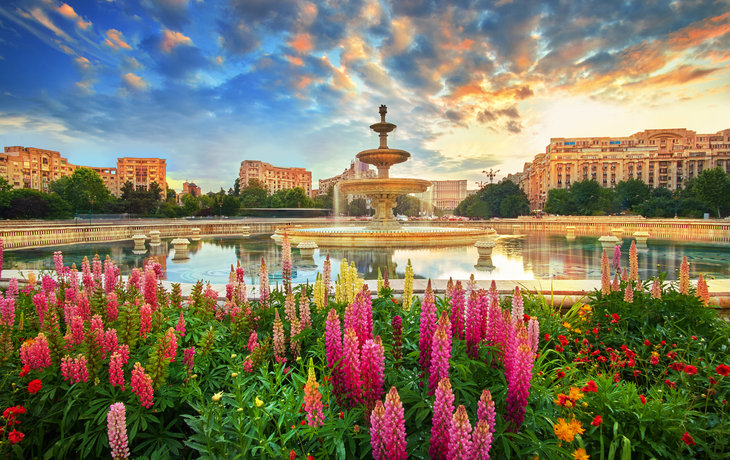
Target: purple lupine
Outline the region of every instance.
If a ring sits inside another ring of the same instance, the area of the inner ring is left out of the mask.
[[[487,421],[483,420],[479,420],[472,434],[472,456],[473,460],[489,460],[490,458],[489,451],[491,448],[493,437],[490,427]]]
[[[450,317],[451,325],[452,337],[456,339],[464,339],[464,334],[465,320],[464,316],[465,296],[461,281],[457,281],[454,288],[451,300],[451,319]]]
[[[375,402],[381,399],[383,394],[384,374],[384,351],[379,336],[374,340],[368,339],[363,346],[361,352],[361,385],[364,403],[368,410],[372,410],[375,406]]]
[[[431,438],[430,443],[429,454],[433,460],[444,460],[448,458],[448,451],[451,420],[454,412],[454,397],[449,379],[444,377],[439,383],[435,393],[434,412],[432,420]]]
[[[347,328],[344,335],[343,346],[342,364],[341,368],[344,382],[343,383],[348,398],[352,406],[354,406],[361,401],[361,366],[359,342],[356,334],[353,328]]]
[[[620,245],[615,245],[614,248],[614,252],[613,256],[612,265],[615,271],[619,271],[620,269],[621,247]]]
[[[183,357],[183,361],[184,367],[189,371],[187,372],[192,372],[194,363],[195,347],[191,346],[191,347],[184,349]]]
[[[421,306],[420,327],[419,349],[420,351],[419,363],[424,373],[428,373],[430,369],[431,351],[433,336],[436,329],[436,325],[437,317],[434,294],[432,289],[431,280],[429,279],[423,302]]]
[[[372,453],[374,460],[382,460],[386,459],[386,454],[383,436],[383,427],[385,414],[385,410],[382,401],[378,400],[375,407],[370,416],[371,427],[370,428]]]
[[[392,352],[394,360],[394,365],[397,369],[400,368],[402,357],[402,341],[403,335],[402,322],[402,318],[397,315],[392,318],[391,324],[392,326]]]
[[[108,438],[111,449],[112,458],[115,460],[125,459],[129,457],[128,440],[127,435],[125,409],[124,403],[118,402],[111,405],[107,415]]]
[[[468,355],[475,359],[478,358],[479,348],[479,344],[481,340],[481,317],[482,319],[481,307],[477,292],[472,290],[467,301],[466,322],[465,327],[466,351]]]
[[[384,406],[385,412],[381,431],[385,447],[385,451],[388,460],[403,460],[407,458],[406,445],[406,435],[404,413],[404,409],[396,388],[392,387],[390,391],[386,396]]]
[[[520,324],[517,334],[517,347],[515,356],[511,359],[514,364],[512,376],[508,381],[507,410],[506,418],[509,423],[511,431],[517,433],[524,420],[525,408],[527,405],[534,358],[529,340],[528,333],[523,324]]]
[[[472,460],[472,445],[471,434],[472,428],[464,406],[460,404],[452,418],[449,438],[449,460]]]
[[[439,382],[444,378],[448,378],[449,360],[451,356],[452,342],[449,332],[451,326],[445,311],[444,311],[438,323],[433,337],[430,367],[429,386],[429,394],[433,394]]]
[[[484,420],[488,423],[490,432],[493,433],[496,431],[496,413],[495,404],[489,390],[484,389],[478,403],[478,407],[477,412],[478,420]]]

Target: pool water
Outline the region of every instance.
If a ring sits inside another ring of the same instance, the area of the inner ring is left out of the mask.
[[[297,248],[292,248],[294,282],[314,282],[317,272],[321,272],[326,255],[331,257],[333,278],[337,276],[341,260],[354,261],[359,273],[367,280],[377,279],[378,268],[389,271],[391,277],[403,278],[408,260],[412,263],[416,278],[446,279],[466,279],[473,273],[476,279],[516,280],[539,279],[600,279],[600,261],[602,249],[597,236],[580,236],[569,242],[564,235],[535,233],[515,236],[507,235],[499,238],[490,258],[480,258],[475,247],[350,249],[346,248],[319,248],[311,259],[302,259]],[[65,266],[75,262],[79,269],[85,255],[90,259],[97,253],[103,258],[108,254],[126,276],[134,268],[142,268],[147,257],[154,257],[163,267],[164,279],[173,282],[193,283],[199,280],[226,284],[230,267],[239,261],[245,270],[247,283],[257,283],[259,266],[262,257],[266,260],[272,284],[281,279],[281,248],[268,235],[248,238],[233,236],[204,237],[188,246],[189,259],[182,263],[174,259],[175,252],[170,239],[163,239],[159,247],[151,247],[147,241],[145,254],[133,254],[134,242],[94,243],[5,251],[3,269],[53,270],[53,251],[62,251]],[[657,268],[668,273],[668,279],[675,279],[683,256],[689,258],[692,275],[704,274],[718,278],[727,278],[727,270],[730,265],[730,244],[709,242],[684,242],[649,239],[646,248],[639,250],[640,277],[646,279],[657,274]],[[623,239],[621,265],[628,267],[629,248],[633,239]]]

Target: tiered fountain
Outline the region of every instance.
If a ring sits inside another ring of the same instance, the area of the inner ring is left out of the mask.
[[[374,165],[378,170],[378,177],[374,179],[363,179],[342,181],[337,184],[344,194],[367,195],[376,213],[366,227],[304,228],[291,228],[278,230],[275,239],[280,238],[285,230],[293,243],[312,241],[321,245],[367,247],[394,246],[418,246],[429,245],[433,246],[474,244],[477,240],[496,236],[496,232],[490,228],[403,227],[395,218],[393,211],[398,196],[413,193],[422,193],[431,186],[431,182],[419,179],[391,178],[388,173],[391,166],[407,161],[411,156],[407,151],[389,148],[387,144],[388,133],[396,129],[396,125],[385,121],[387,110],[386,105],[381,105],[380,110],[381,121],[370,126],[373,131],[379,133],[380,143],[379,148],[362,151],[356,155],[361,162]]]

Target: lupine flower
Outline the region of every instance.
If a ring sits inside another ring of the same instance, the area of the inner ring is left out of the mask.
[[[470,294],[467,303],[465,333],[467,352],[472,358],[476,359],[478,356],[478,351],[479,343],[481,340],[481,321],[482,317],[481,306],[476,290],[472,290]]]
[[[262,256],[261,263],[259,273],[259,298],[260,304],[262,308],[267,308],[270,296],[269,285],[268,272],[266,264],[264,259]]]
[[[400,362],[402,358],[402,341],[403,335],[402,322],[402,318],[397,315],[392,318],[391,324],[392,326],[392,352],[395,363],[396,368],[400,368]]]
[[[286,321],[291,323],[296,316],[296,312],[295,299],[293,293],[290,291],[288,291],[285,298],[284,311]]]
[[[192,372],[194,363],[195,348],[191,346],[191,347],[184,349],[183,359],[183,363],[184,367],[189,371],[187,372]]]
[[[299,297],[299,313],[301,324],[302,329],[310,328],[312,327],[310,306],[309,305],[309,300],[305,292],[302,292]]]
[[[120,386],[122,391],[125,391],[125,384],[123,368],[123,364],[122,355],[116,352],[111,355],[109,366],[109,380],[110,384],[114,387],[118,385]]]
[[[630,270],[629,279],[636,282],[639,278],[638,269],[638,256],[636,246],[636,242],[632,241],[630,249],[630,253],[629,257],[630,263]]]
[[[624,268],[621,275],[621,280],[624,281],[629,281],[629,276],[628,272],[626,268]]]
[[[342,367],[341,367],[344,380],[344,385],[348,397],[353,405],[361,401],[361,364],[358,338],[355,332],[352,328],[346,328],[343,343]]]
[[[382,402],[378,400],[375,407],[370,416],[371,427],[370,431],[371,435],[371,441],[372,453],[374,460],[387,459],[383,435],[383,428],[385,413],[385,409]]]
[[[27,365],[33,370],[41,370],[52,365],[50,354],[49,344],[44,333],[40,332],[31,345],[26,347],[25,342],[21,347],[20,353],[23,364]],[[24,357],[24,347],[27,350]]]
[[[389,281],[389,272],[387,268],[386,269],[384,275],[383,288],[388,290],[392,289],[391,288]]]
[[[685,255],[680,266],[679,281],[679,290],[681,294],[688,295],[689,293],[689,264]]]
[[[327,358],[327,364],[330,369],[334,368],[337,361],[341,360],[342,354],[342,343],[339,317],[335,309],[331,309],[328,315],[325,326],[325,338]]]
[[[474,460],[489,460],[490,458],[489,451],[491,448],[493,438],[493,434],[490,430],[490,426],[486,420],[479,420],[473,433],[472,438],[472,455]]]
[[[661,284],[658,278],[655,278],[654,282],[653,282],[651,290],[651,294],[652,298],[657,299],[661,299],[662,294],[661,291]]]
[[[404,410],[396,388],[392,387],[390,391],[386,396],[384,405],[385,411],[382,429],[382,435],[388,460],[402,460],[407,458],[406,445]]]
[[[18,279],[14,277],[9,280],[8,288],[5,293],[7,299],[16,299],[18,295],[19,290],[18,289]],[[30,285],[31,278],[34,282],[35,276],[32,272],[28,274],[28,284]]]
[[[493,433],[496,431],[496,411],[494,401],[493,401],[489,390],[484,389],[478,403],[478,411],[477,409],[478,420],[486,420],[489,426],[490,432]]]
[[[183,313],[181,309],[178,321],[176,327],[176,332],[178,332],[180,336],[180,337],[184,337],[186,332],[186,322]]]
[[[111,454],[114,460],[125,459],[129,457],[129,453],[126,426],[125,407],[122,402],[118,402],[111,405],[107,417],[108,437],[111,450]]]
[[[322,411],[323,405],[321,400],[322,396],[319,390],[319,385],[317,382],[312,358],[309,359],[309,366],[308,379],[304,389],[305,395],[305,409],[307,413],[307,418],[309,426],[314,426],[315,428],[323,425],[324,415]]]
[[[404,289],[403,298],[402,308],[406,311],[410,311],[411,306],[412,302],[413,292],[413,284],[414,274],[410,258],[408,261],[405,271]]]
[[[384,350],[380,342],[380,338],[376,336],[376,340],[368,339],[363,346],[361,352],[361,385],[364,403],[369,410],[373,409],[376,401],[382,399],[383,392],[385,359],[384,356]]]
[[[614,251],[612,264],[615,271],[620,271],[621,246],[619,245],[615,245],[614,247]]]
[[[275,312],[275,317],[273,327],[273,345],[275,357],[277,363],[281,363],[286,362],[285,355],[286,351],[283,324],[280,317],[277,309]]]
[[[451,297],[453,293],[454,285],[452,277],[450,277],[446,287],[445,293],[445,297]]]
[[[152,378],[145,373],[145,369],[138,361],[133,367],[131,381],[132,392],[138,395],[140,402],[143,407],[148,408],[153,405],[153,397]]]
[[[439,382],[438,387],[435,392],[434,413],[432,420],[431,438],[430,443],[429,454],[432,459],[443,459],[448,458],[448,452],[451,420],[454,412],[454,397],[449,379],[445,378]]]
[[[461,285],[461,281],[457,281],[452,294],[451,303],[451,332],[453,338],[460,339],[464,338],[465,319],[464,314],[465,294]]]
[[[287,292],[291,290],[292,263],[291,248],[290,241],[287,233],[285,231],[282,243],[282,274],[284,286]]]
[[[430,369],[431,351],[433,335],[436,329],[436,323],[437,319],[435,301],[434,295],[431,284],[431,280],[429,279],[423,302],[421,306],[420,327],[419,349],[420,353],[419,362],[424,373],[428,373]]]
[[[46,275],[42,277],[41,282],[42,292],[47,296],[51,296],[49,295],[55,291],[57,284],[50,275]]]
[[[257,338],[257,334],[255,330],[250,333],[248,342],[247,347],[248,351],[251,353],[259,347],[259,344]]]
[[[0,277],[2,273],[3,260],[4,252],[4,242],[1,238],[0,240]]]
[[[117,297],[116,293],[112,292],[107,294],[107,308],[106,313],[107,311],[107,317],[108,321],[112,322],[116,320],[118,316],[118,304]]]
[[[611,291],[611,283],[610,270],[608,258],[606,249],[603,249],[603,253],[601,261],[601,274],[602,272],[601,281],[601,290],[603,295],[608,295]]]
[[[508,359],[513,363],[513,370],[511,378],[508,380],[507,413],[506,419],[511,422],[511,428],[513,432],[517,432],[524,419],[525,408],[527,404],[534,360],[534,355],[532,352],[528,334],[523,325],[519,324],[516,339],[517,346],[515,355]]]
[[[620,276],[618,270],[615,274],[611,288],[612,292],[618,292],[620,289]]]
[[[471,434],[472,428],[470,423],[464,406],[460,404],[453,416],[450,429],[449,444],[449,459],[458,460],[472,460],[472,447]]]
[[[68,354],[62,358],[61,366],[62,374],[65,380],[70,380],[72,384],[80,382],[80,381],[87,382],[89,377],[87,369],[87,363],[86,358],[82,355],[78,355],[72,360]]]
[[[378,275],[376,287],[377,287],[377,292],[380,293],[384,286],[384,282],[381,269],[382,268],[378,267]]]
[[[452,347],[451,338],[447,331],[451,326],[444,310],[438,324],[432,342],[432,349],[430,366],[429,387],[429,394],[433,394],[439,382],[444,378],[448,378],[449,360],[451,356],[451,349]]]
[[[325,293],[329,291],[331,284],[331,263],[330,258],[328,253],[325,260],[323,267],[323,271],[322,275],[323,285]]]
[[[153,310],[151,305],[146,303],[140,309],[140,330],[139,335],[144,337],[146,339],[149,332],[150,332],[152,315]]]
[[[524,310],[524,301],[522,295],[518,286],[515,286],[514,294],[512,299],[512,303],[511,316],[513,322],[517,322],[523,320]]]
[[[633,293],[632,282],[630,279],[627,283],[626,288],[624,294],[624,301],[629,303],[633,303]]]
[[[171,362],[175,360],[177,352],[177,348],[178,344],[176,331],[170,326],[166,332],[163,342],[162,356],[170,360]]]
[[[2,324],[9,328],[13,327],[15,319],[15,299],[10,297],[3,299],[0,292],[0,316],[2,320]]]
[[[709,289],[707,284],[704,279],[702,274],[700,274],[697,283],[697,295],[702,301],[703,305],[707,306],[709,303]]]
[[[534,354],[538,353],[539,341],[539,337],[540,327],[538,319],[534,317],[531,317],[528,323],[528,334],[530,341],[532,352]]]

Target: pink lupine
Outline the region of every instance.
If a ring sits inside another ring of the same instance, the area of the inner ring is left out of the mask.
[[[538,319],[535,317],[531,317],[528,323],[528,333],[532,352],[535,354],[538,352],[539,342],[540,327]]]
[[[452,340],[449,333],[447,331],[451,326],[445,311],[444,311],[438,323],[432,342],[432,349],[430,366],[429,387],[429,394],[433,394],[440,381],[445,378],[448,378],[449,360],[451,356]]]
[[[328,253],[324,262],[322,279],[323,285],[325,292],[329,292],[331,285],[331,263],[330,258]],[[325,301],[326,304],[326,298]]]
[[[452,277],[450,277],[446,287],[445,293],[445,297],[451,297],[453,293],[454,285]]]
[[[78,272],[75,266],[75,264],[73,264],[69,272],[69,284],[70,288],[75,292],[73,293],[78,293],[79,289],[79,283]]]
[[[259,344],[257,338],[257,334],[255,330],[250,333],[247,346],[247,350],[251,353],[256,350],[259,346]]]
[[[472,294],[470,293],[477,290],[477,282],[473,273],[472,273],[468,282],[467,281],[466,290],[466,296],[467,298]]]
[[[603,249],[603,254],[601,260],[601,290],[603,295],[608,295],[611,291],[611,285],[610,268],[606,249]]]
[[[53,253],[54,268],[56,275],[59,280],[62,279],[64,270],[63,263],[63,257],[61,251],[57,251]]]
[[[124,344],[117,347],[116,353],[120,354],[122,361],[123,364],[126,365],[129,359],[130,352],[129,347],[128,345]]]
[[[472,460],[490,460],[489,450],[490,451],[493,439],[493,435],[490,430],[490,426],[486,420],[479,420],[472,434]]]
[[[64,380],[69,380],[73,384],[83,381],[83,382],[87,382],[89,378],[86,358],[82,355],[78,355],[72,360],[68,354],[62,360],[61,365],[62,375],[64,376]]]
[[[709,294],[709,287],[702,274],[700,274],[697,283],[697,295],[702,301],[703,305],[708,306],[710,297]]]
[[[49,275],[44,275],[41,279],[41,287],[42,291],[46,296],[50,296],[56,290],[57,284],[55,280]]]
[[[177,352],[178,342],[177,333],[171,326],[166,332],[163,343],[164,347],[162,351],[164,357],[172,362],[175,360]]]
[[[612,264],[615,271],[620,271],[621,246],[619,245],[615,245],[614,247],[614,251]]]
[[[128,279],[128,285],[135,288],[138,292],[141,288],[142,271],[138,268],[133,268],[130,275]]]
[[[286,362],[285,355],[286,351],[283,324],[280,317],[277,309],[275,312],[275,319],[273,325],[273,345],[275,357],[277,363],[282,363]]]
[[[478,305],[480,317],[478,322],[479,336],[479,340],[482,341],[487,339],[490,307],[490,296],[486,290],[481,289],[477,291],[479,305]]]
[[[40,332],[31,344],[25,343],[21,344],[20,353],[21,361],[24,365],[28,365],[31,370],[41,370],[52,365],[50,354],[49,344],[44,333]]]
[[[132,392],[138,395],[140,402],[143,407],[148,408],[153,405],[153,397],[152,378],[145,373],[145,369],[138,361],[133,367],[131,381]]]
[[[4,252],[4,243],[3,239],[0,239],[0,277],[2,273],[3,260]]]
[[[620,291],[620,275],[618,271],[615,274],[611,288],[612,292],[616,292]]]
[[[156,310],[158,306],[157,291],[157,276],[154,270],[150,267],[146,269],[144,280],[143,288],[144,292],[144,301],[152,307],[152,311]]]
[[[163,274],[162,268],[161,264],[157,262],[155,258],[151,257],[150,257],[145,265],[145,271],[149,268],[151,268],[155,273],[156,277],[158,280],[162,278]]]
[[[496,431],[496,413],[495,404],[489,390],[485,389],[479,399],[477,412],[478,420],[484,420],[488,423],[490,432],[493,433]]]
[[[365,405],[369,410],[373,409],[376,401],[381,399],[384,391],[384,368],[385,361],[384,354],[384,350],[379,337],[374,340],[368,339],[363,346],[361,352],[361,385],[363,398]]]
[[[370,423],[371,443],[373,459],[376,460],[385,460],[387,457],[383,436],[383,429],[385,414],[385,410],[382,401],[378,400],[375,407],[370,416]]]
[[[323,425],[324,417],[323,410],[322,396],[319,390],[319,385],[317,381],[311,357],[310,359],[308,379],[304,389],[305,395],[304,399],[305,403],[305,408],[307,415],[308,425],[316,428]]]
[[[406,445],[406,435],[404,413],[404,409],[396,388],[392,387],[389,393],[386,395],[384,407],[385,411],[383,419],[381,432],[384,443],[386,458],[389,460],[402,460],[407,458]]]
[[[97,287],[101,285],[102,277],[102,263],[97,253],[93,258],[92,263],[92,270],[94,283]]]
[[[2,319],[2,324],[8,328],[12,328],[14,324],[15,318],[15,299],[11,298],[3,299],[0,292],[0,315]]]
[[[68,380],[71,376],[71,371],[72,361],[69,355],[65,355],[62,359],[60,365],[63,378],[64,376],[64,381]]]
[[[292,264],[291,247],[289,238],[287,233],[285,231],[282,243],[282,276],[285,289],[288,292],[291,288]]]
[[[115,292],[111,292],[107,294],[106,303],[107,301],[106,309],[107,317],[108,321],[113,322],[117,320],[118,314],[118,305],[117,296]]]
[[[270,293],[268,274],[267,267],[263,257],[261,259],[261,264],[259,272],[259,298],[260,304],[262,308],[267,308],[269,303]]]
[[[475,359],[478,357],[479,344],[481,340],[481,317],[482,319],[481,306],[477,291],[471,290],[467,304],[465,329],[466,349],[468,355]]]
[[[111,453],[113,460],[119,460],[128,458],[130,454],[129,452],[126,426],[125,407],[122,402],[118,402],[111,405],[107,416],[108,438],[111,449]]]
[[[286,293],[284,308],[284,312],[286,321],[291,323],[294,317],[296,317],[296,312],[295,299],[293,293],[290,291]]]
[[[71,334],[70,338],[71,340],[70,345],[75,346],[80,344],[84,342],[85,337],[84,332],[84,321],[82,317],[74,315],[71,320]]]
[[[123,367],[124,365],[122,356],[119,352],[114,352],[111,356],[109,364],[109,382],[113,387],[120,386],[121,390],[125,392],[125,384]]]
[[[347,396],[353,406],[361,401],[361,363],[359,345],[359,341],[355,332],[352,328],[347,328],[344,333],[342,363],[341,368],[344,382],[343,383]]]
[[[464,339],[465,319],[464,314],[465,296],[461,281],[457,281],[454,288],[451,300],[451,319],[450,317],[451,325],[452,337],[458,339]]]
[[[356,310],[357,326],[356,331],[361,347],[365,341],[373,338],[373,320],[372,303],[369,290],[368,285],[363,285],[363,289],[356,294]]]
[[[194,363],[195,348],[191,346],[191,347],[184,349],[183,358],[183,363],[184,367],[189,371],[187,372],[192,372]]]
[[[240,266],[240,261],[237,261],[237,266],[235,271],[236,275],[236,282],[241,283],[245,283],[245,273],[244,268]]]
[[[146,339],[150,331],[151,327],[152,314],[153,310],[151,304],[144,304],[140,309],[140,330],[139,335]]]
[[[450,430],[449,443],[449,460],[472,460],[472,447],[471,434],[472,428],[464,406],[460,404],[452,418]]]
[[[18,295],[19,292],[18,287],[18,282],[17,278],[14,277],[9,280],[9,283],[8,288],[5,293],[6,298],[11,299],[16,299]]]
[[[436,329],[436,324],[437,318],[434,293],[432,289],[431,280],[429,279],[425,293],[423,302],[421,306],[420,327],[419,349],[420,351],[419,363],[424,373],[428,373],[430,369],[431,350],[433,335]]]
[[[639,277],[638,272],[638,257],[636,245],[636,241],[632,241],[630,249],[629,257],[630,263],[630,273],[629,277],[631,281],[638,281]]]
[[[102,318],[101,320],[100,315],[93,315],[90,325],[89,333],[93,339],[96,344],[97,348],[103,352],[104,348],[104,341],[105,337]]]
[[[341,375],[341,363],[337,364],[341,360],[343,351],[342,346],[342,335],[339,316],[335,309],[331,309],[327,317],[325,325],[325,339],[327,362],[327,366],[332,372],[332,381],[335,394],[339,395],[344,393],[343,382]]]
[[[624,294],[624,301],[629,303],[633,303],[633,293],[632,282],[630,279],[627,283],[626,288]]]
[[[176,327],[176,332],[181,336],[179,337],[184,337],[186,333],[186,323],[182,309],[181,309],[178,321]]]
[[[78,300],[75,311],[75,314],[81,317],[85,321],[89,321],[91,318],[91,307],[90,303],[89,298],[86,292],[79,292]]]
[[[524,311],[524,301],[522,295],[518,286],[516,286],[514,292],[512,300],[511,318],[513,322],[523,321]]]
[[[102,351],[104,355],[107,353],[112,353],[119,348],[117,332],[115,328],[109,328],[104,332],[103,337],[103,344]]]
[[[435,392],[434,413],[432,420],[431,438],[430,443],[429,454],[432,459],[439,460],[448,458],[448,452],[451,420],[454,412],[454,397],[449,379],[445,378],[439,382],[438,387]]]
[[[527,405],[534,361],[534,355],[532,352],[527,331],[521,324],[517,333],[517,345],[516,355],[512,358],[514,365],[514,369],[512,377],[508,382],[507,409],[507,414],[505,418],[510,422],[510,430],[516,433],[524,420],[525,409]]]
[[[299,297],[299,317],[301,324],[302,329],[312,328],[311,314],[309,300],[306,293],[302,292]]]
[[[651,294],[652,298],[659,299],[661,299],[662,295],[661,290],[661,283],[658,278],[655,278],[654,282],[653,282],[651,290]]]
[[[85,291],[90,292],[94,285],[93,279],[93,275],[92,275],[89,261],[87,257],[84,257],[82,264],[82,281],[83,287]]]
[[[114,292],[119,275],[120,271],[109,257],[108,254],[104,262],[104,289],[107,294],[108,295]]]

